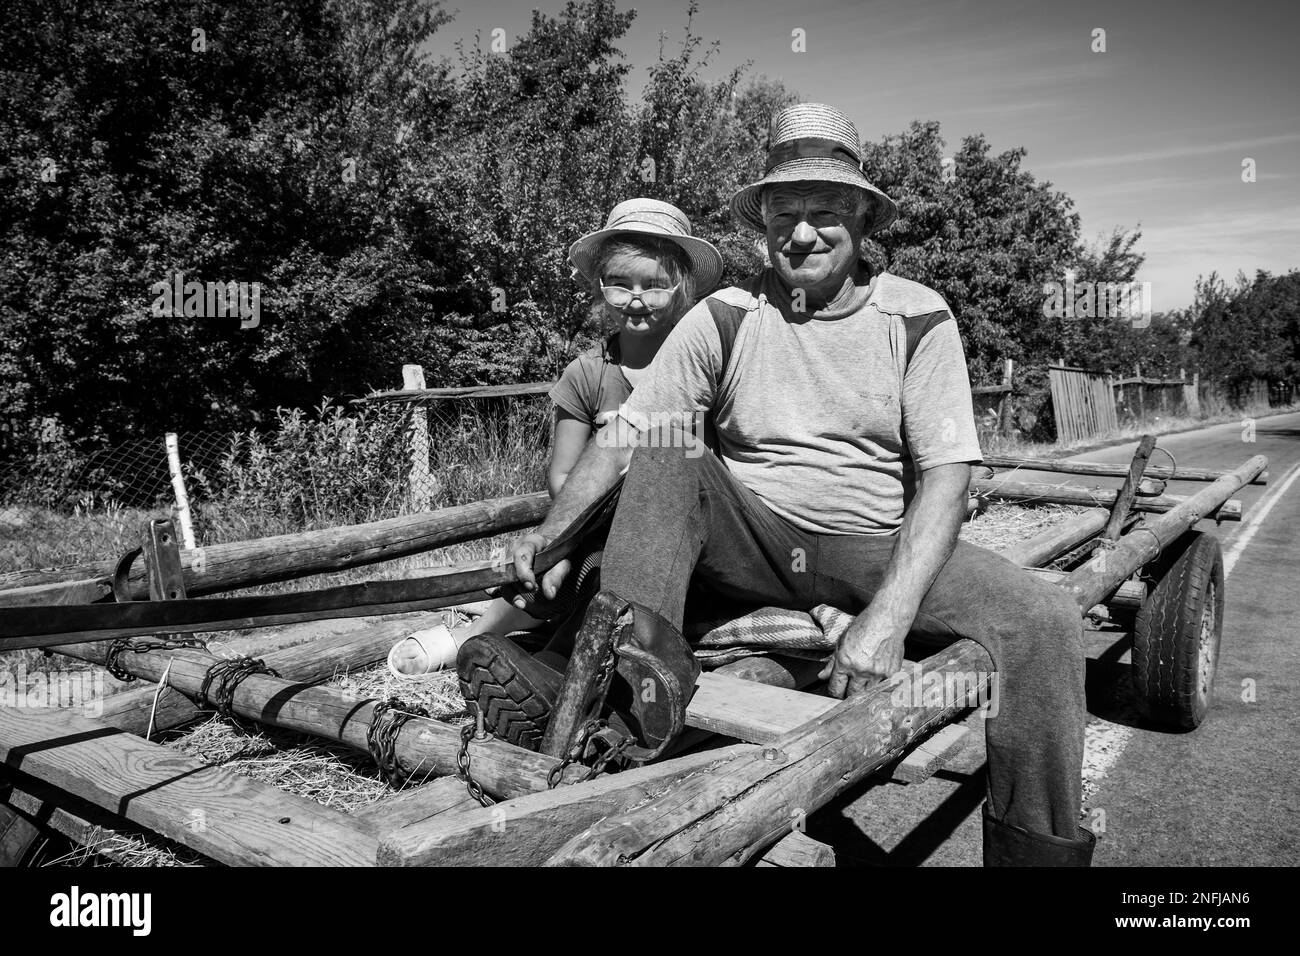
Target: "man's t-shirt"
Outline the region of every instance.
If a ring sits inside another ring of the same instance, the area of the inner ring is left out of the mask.
[[[617,333],[597,344],[569,364],[549,394],[552,403],[595,430],[616,413],[632,392],[632,387],[619,364]]]
[[[713,411],[721,455],[729,470],[775,512],[805,531],[827,534],[888,534],[897,531],[915,489],[915,471],[947,463],[977,462],[983,458],[976,433],[967,367],[955,320],[942,296],[923,285],[886,273],[877,274],[839,309],[812,314],[795,311],[790,296],[769,268],[746,284],[718,291],[713,297],[747,310],[724,371],[719,332],[705,301],[694,306],[671,333],[620,414],[640,429],[691,414]],[[909,327],[917,343],[909,361],[906,357]]]

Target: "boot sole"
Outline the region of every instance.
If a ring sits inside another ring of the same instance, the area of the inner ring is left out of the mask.
[[[461,691],[467,702],[473,702],[483,715],[485,730],[498,738],[525,749],[538,751],[552,712],[552,703],[545,691],[521,674],[517,666],[500,647],[488,645],[482,647],[468,659],[458,662],[458,674]]]

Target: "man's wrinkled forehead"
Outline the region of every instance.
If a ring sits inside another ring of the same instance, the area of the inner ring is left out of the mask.
[[[847,191],[833,183],[811,181],[809,182],[779,183],[766,186],[763,190],[761,198],[764,206],[779,206],[816,200],[833,205],[850,206],[843,194]]]

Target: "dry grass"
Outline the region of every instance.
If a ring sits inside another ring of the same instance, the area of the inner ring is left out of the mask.
[[[1028,539],[1065,521],[1087,509],[1080,506],[1051,504],[1029,507],[1003,502],[992,502],[964,524],[960,535],[961,539],[993,551],[999,551],[1013,544]]]

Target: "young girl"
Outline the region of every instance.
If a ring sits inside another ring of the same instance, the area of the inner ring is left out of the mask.
[[[548,471],[548,489],[553,499],[587,443],[624,403],[673,327],[692,305],[718,283],[723,266],[720,254],[712,244],[692,236],[689,219],[674,205],[640,197],[618,204],[610,213],[604,229],[586,235],[570,246],[569,261],[601,305],[605,327],[614,329],[603,341],[569,364],[549,395],[555,407],[554,441]],[[455,663],[457,648],[471,637],[483,634],[503,635],[536,627],[542,622],[504,600],[498,599],[475,622],[450,631],[444,624],[417,632],[395,645],[389,655],[389,669],[400,678],[419,677]]]

